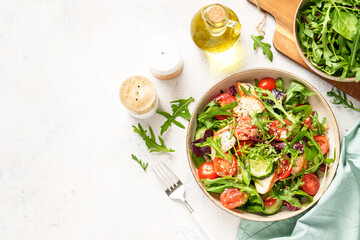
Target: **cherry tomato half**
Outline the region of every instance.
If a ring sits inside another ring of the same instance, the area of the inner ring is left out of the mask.
[[[240,148],[243,149],[244,147],[245,146],[246,146],[245,149],[246,150],[252,146],[254,143],[255,145],[255,141],[249,140],[245,141],[240,141],[238,145],[236,147],[237,153],[240,158],[242,155],[241,150],[240,152]]]
[[[328,139],[324,136],[314,136],[314,140],[319,144],[323,155],[325,155],[327,152],[329,148],[329,143]]]
[[[266,196],[262,197],[263,202],[265,207],[268,207],[274,205],[276,201],[277,200],[273,198],[268,196],[267,194]]]
[[[234,155],[232,155],[232,162],[230,162],[226,159],[224,159],[216,157],[215,158],[213,162],[214,166],[214,171],[218,174],[216,175],[221,176],[225,175],[230,177],[234,175],[236,173],[237,169],[237,161]]]
[[[287,127],[290,126],[290,122],[284,119],[285,125],[280,123],[280,121],[278,120],[276,120],[271,123],[269,131],[270,135],[275,136],[275,140],[278,141],[282,141],[281,138],[286,139],[288,131],[289,131]]]
[[[263,79],[262,79],[258,85],[258,87],[262,88],[263,89],[271,91],[272,90],[275,88],[277,88],[276,84],[276,80],[272,78],[265,78]]]
[[[257,127],[252,125],[251,122],[251,118],[252,117],[248,116],[241,117],[243,116],[236,118],[236,122],[237,122],[235,126],[234,134],[239,140],[244,141],[250,139],[246,136],[254,137],[257,134],[258,130],[258,128]]]
[[[307,126],[308,130],[310,128],[312,121],[311,117],[309,116],[308,118],[304,120],[304,126]]]
[[[280,160],[280,164],[278,174],[278,180],[287,178],[291,173],[292,169],[292,167],[290,167],[290,163],[288,159],[287,158],[283,158],[285,159]]]
[[[220,104],[220,106],[224,106],[233,102],[236,101],[236,98],[230,94],[226,93],[223,93],[221,94],[215,98],[215,102],[219,102]],[[215,115],[215,118],[219,120],[223,120],[229,117],[230,116],[224,115]]]
[[[305,182],[305,184],[301,186],[302,190],[308,194],[312,196],[315,196],[318,191],[320,187],[319,179],[318,178],[315,174],[311,173],[307,174],[305,174],[302,180],[302,182]]]
[[[213,162],[204,162],[198,169],[198,173],[199,179],[213,179],[218,178],[218,174],[214,171],[214,167]]]
[[[247,198],[247,193],[243,192],[240,190],[236,188],[227,188],[229,189],[225,189],[220,195],[220,199],[223,206],[229,209],[232,209],[237,207],[240,206],[246,202]]]

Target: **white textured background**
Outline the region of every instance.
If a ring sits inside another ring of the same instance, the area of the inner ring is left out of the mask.
[[[239,219],[222,211],[208,200],[197,185],[190,172],[185,153],[185,130],[173,126],[164,135],[165,143],[177,151],[171,154],[150,154],[139,136],[133,133],[131,126],[140,122],[146,129],[150,123],[157,134],[164,119],[160,114],[141,122],[129,116],[119,101],[118,92],[121,82],[129,76],[137,74],[148,77],[156,85],[160,99],[160,109],[170,111],[170,101],[180,98],[194,97],[197,101],[204,91],[227,75],[245,68],[260,67],[274,67],[290,71],[306,79],[325,95],[331,86],[274,50],[274,60],[271,64],[260,51],[253,52],[250,34],[256,34],[254,29],[262,15],[248,1],[218,1],[235,10],[243,26],[240,40],[245,56],[243,64],[231,72],[220,73],[211,68],[207,60],[192,42],[189,31],[189,25],[192,17],[199,8],[212,2],[184,0],[180,1],[112,0],[0,0],[0,192],[0,239],[204,239],[205,237],[185,207],[168,199],[151,173],[145,173],[130,157],[131,153],[148,162],[150,166],[162,160],[174,170],[186,185],[188,201],[218,239],[235,239]],[[159,81],[150,74],[144,58],[144,46],[148,37],[159,33],[167,33],[179,39],[186,67],[179,77],[170,81]],[[360,113],[331,105],[336,116],[342,135],[359,119]],[[275,24],[269,15],[264,26],[267,33],[264,41],[271,42]],[[352,99],[358,108],[359,102]],[[195,102],[189,108],[194,109]]]

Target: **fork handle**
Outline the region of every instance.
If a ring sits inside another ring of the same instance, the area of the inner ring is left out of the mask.
[[[207,227],[204,223],[194,211],[191,213],[194,218],[198,224],[202,229],[204,233],[205,233],[209,240],[215,240],[215,238],[208,229]]]

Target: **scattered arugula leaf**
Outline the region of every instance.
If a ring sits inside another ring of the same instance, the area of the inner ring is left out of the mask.
[[[270,51],[271,45],[269,44],[261,41],[265,37],[260,35],[259,36],[255,36],[251,35],[251,39],[252,38],[254,42],[253,47],[255,51],[259,44],[262,49],[264,55],[267,54],[269,60],[272,62],[273,58],[273,54],[271,50]]]
[[[137,158],[135,155],[131,154],[132,159],[139,163],[143,170],[146,172],[148,165],[148,163],[142,162],[142,160]]]
[[[347,99],[347,94],[344,92],[338,89],[334,90],[334,88],[332,88],[332,90],[328,92],[327,91],[327,96],[329,96],[335,98],[330,102],[336,105],[341,105],[341,104],[345,105],[345,108],[349,108],[354,110],[356,111],[360,111],[360,109],[359,108],[355,108],[353,104],[350,100]]]
[[[189,121],[191,117],[191,115],[188,108],[189,104],[195,100],[191,97],[187,99],[181,99],[169,102],[173,104],[171,105],[172,111],[172,115],[166,112],[162,111],[157,111],[157,113],[163,116],[167,119],[161,127],[161,131],[160,134],[163,135],[163,134],[171,125],[173,123],[181,128],[185,129],[185,126],[176,120],[177,117],[181,117]]]
[[[135,133],[138,133],[142,138],[145,142],[146,145],[150,151],[151,152],[162,152],[160,151],[167,152],[174,152],[174,150],[173,149],[169,149],[165,144],[163,140],[160,136],[158,138],[160,142],[160,144],[157,143],[156,140],[155,136],[151,127],[152,126],[149,126],[150,136],[151,137],[147,136],[147,130],[144,130],[140,123],[138,123],[138,129],[136,126],[132,126]]]

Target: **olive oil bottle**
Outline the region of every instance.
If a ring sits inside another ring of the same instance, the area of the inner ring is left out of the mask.
[[[232,47],[238,40],[240,36],[241,25],[236,14],[232,10],[225,6],[220,4],[213,4],[204,7],[197,12],[194,16],[191,23],[191,35],[193,40],[198,47],[203,50],[207,52],[213,53],[217,53],[225,51]]]

